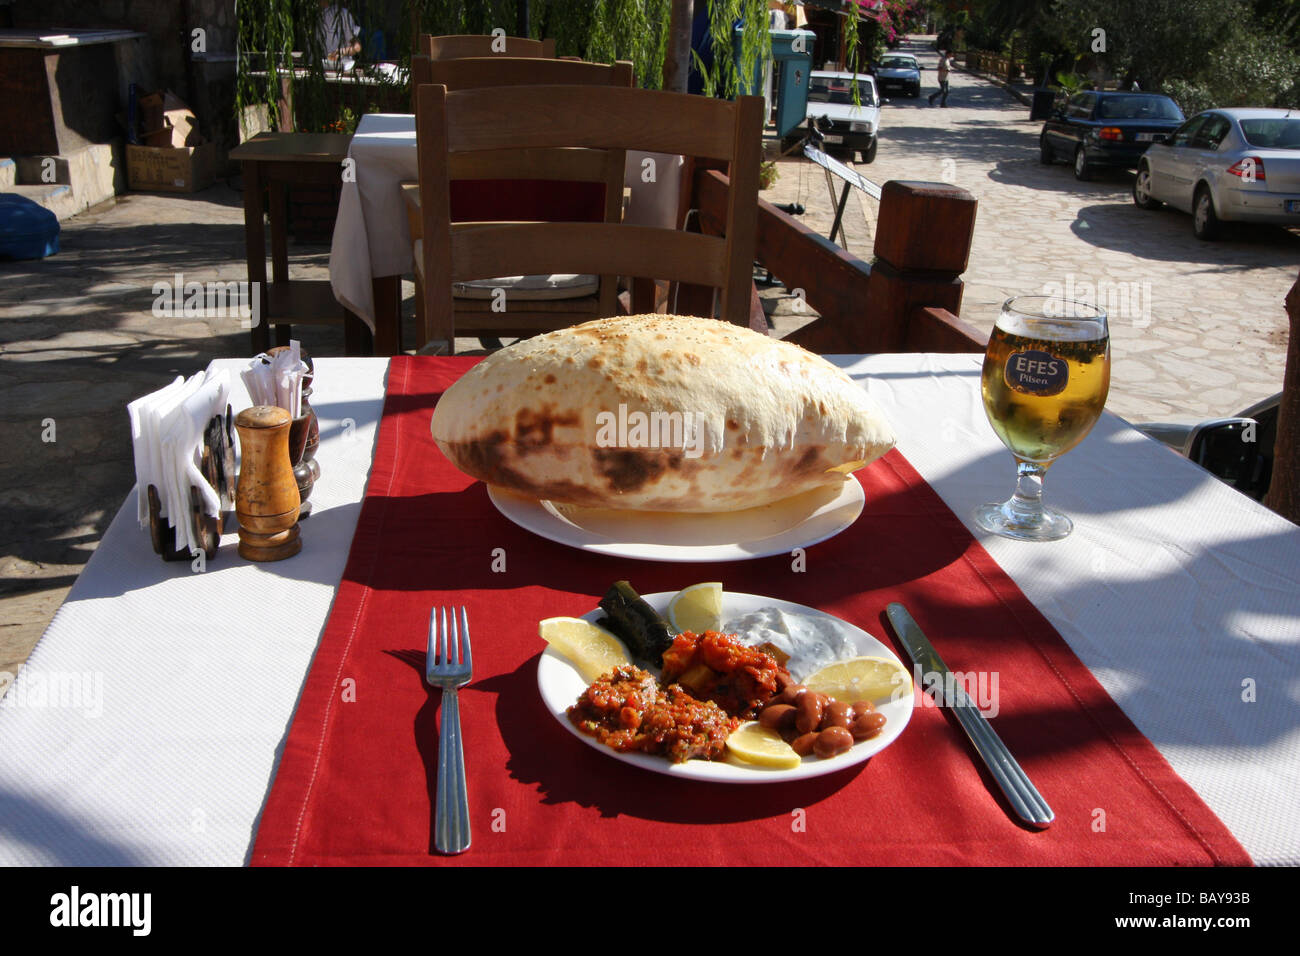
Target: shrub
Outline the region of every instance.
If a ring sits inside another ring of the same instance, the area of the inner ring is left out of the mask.
[[[1282,39],[1271,33],[1247,32],[1242,30],[1207,57],[1205,68],[1191,78],[1175,77],[1165,82],[1162,90],[1176,100],[1188,116],[1209,108],[1254,106],[1300,107],[1300,56]]]
[[[1205,110],[1213,108],[1217,105],[1209,88],[1201,84],[1176,78],[1165,82],[1163,92],[1174,100],[1183,112],[1189,118]]]

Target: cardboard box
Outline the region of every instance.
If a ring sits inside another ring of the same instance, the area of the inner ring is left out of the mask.
[[[173,92],[165,91],[141,97],[138,104],[139,114],[139,129],[144,131],[144,142],[150,146],[171,146],[175,147],[200,146],[203,142],[194,113]]]
[[[214,178],[215,146],[212,142],[200,146],[175,148],[126,145],[129,188],[133,190],[156,191],[187,193],[199,191],[211,185]]]
[[[149,132],[143,133],[140,137],[141,145],[152,147],[156,147],[169,148],[178,145],[172,142],[172,130],[169,126]]]

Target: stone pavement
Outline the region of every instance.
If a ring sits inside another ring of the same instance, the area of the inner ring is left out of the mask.
[[[249,354],[249,339],[235,317],[192,320],[154,316],[154,283],[245,279],[241,194],[227,182],[184,196],[131,194],[63,222],[62,252],[41,262],[0,263],[0,693],[39,637],[133,484],[133,462],[125,406],[128,401],[202,368],[213,358]],[[1190,420],[1231,413],[1280,389],[1287,338],[1282,302],[1300,260],[1300,237],[1277,231],[1245,232],[1213,245],[1193,239],[1189,216],[1163,211],[1149,214],[1133,208],[1123,173],[1079,184],[1066,166],[1040,167],[1037,156],[1037,123],[1027,122],[1028,109],[991,83],[955,71],[949,109],[928,109],[923,101],[898,100],[885,108],[878,158],[862,172],[879,183],[891,178],[955,181],[981,201],[961,315],[981,330],[990,330],[1004,297],[1092,283],[1131,293],[1112,323],[1115,360],[1110,409],[1133,420]],[[826,235],[834,212],[821,170],[801,158],[781,162],[781,178],[765,198],[807,203],[806,223]],[[876,203],[855,197],[846,214],[849,249],[869,261]],[[327,248],[290,245],[294,274],[308,279],[327,275]],[[342,355],[342,335],[336,328],[306,327],[296,333],[315,356]],[[929,92],[937,56],[921,41],[911,45],[931,70],[924,74]],[[785,302],[774,319],[782,333],[800,323]],[[406,341],[413,340],[408,284]]]
[[[1009,296],[1057,290],[1100,304],[1111,313],[1113,373],[1108,409],[1132,421],[1192,421],[1232,414],[1282,389],[1288,326],[1282,303],[1300,268],[1300,234],[1276,229],[1234,228],[1227,238],[1211,244],[1194,239],[1189,215],[1164,209],[1152,213],[1138,209],[1131,200],[1131,173],[1099,172],[1093,182],[1078,182],[1067,165],[1041,166],[1037,142],[1042,123],[1028,121],[1029,109],[1000,87],[959,70],[953,71],[948,109],[928,107],[926,95],[937,86],[932,38],[918,37],[903,46],[925,66],[921,98],[895,97],[882,111],[879,147],[874,163],[856,167],[877,184],[893,179],[948,181],[969,190],[979,202],[961,317],[983,331],[991,331],[1001,303]],[[822,171],[803,160],[781,162],[781,177],[766,199],[820,203],[802,219],[825,236],[832,218]],[[858,209],[850,202],[848,249],[868,261],[877,204],[856,191]]]

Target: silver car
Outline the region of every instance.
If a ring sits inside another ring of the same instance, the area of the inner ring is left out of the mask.
[[[1193,215],[1194,234],[1201,239],[1213,239],[1219,234],[1221,222],[1230,221],[1300,226],[1300,111],[1265,108],[1215,109],[1198,114],[1167,136],[1159,137],[1141,157],[1133,188],[1134,202],[1143,209],[1154,209],[1165,203]]]

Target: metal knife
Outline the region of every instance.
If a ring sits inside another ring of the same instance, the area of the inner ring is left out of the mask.
[[[949,669],[905,607],[897,602],[887,606],[886,613],[896,633],[921,673],[938,675],[942,687],[953,687],[953,699],[949,702],[958,720],[1018,816],[1027,824],[1036,828],[1046,828],[1054,821],[1054,813],[1011,754],[1001,739],[960,685],[948,679]]]

